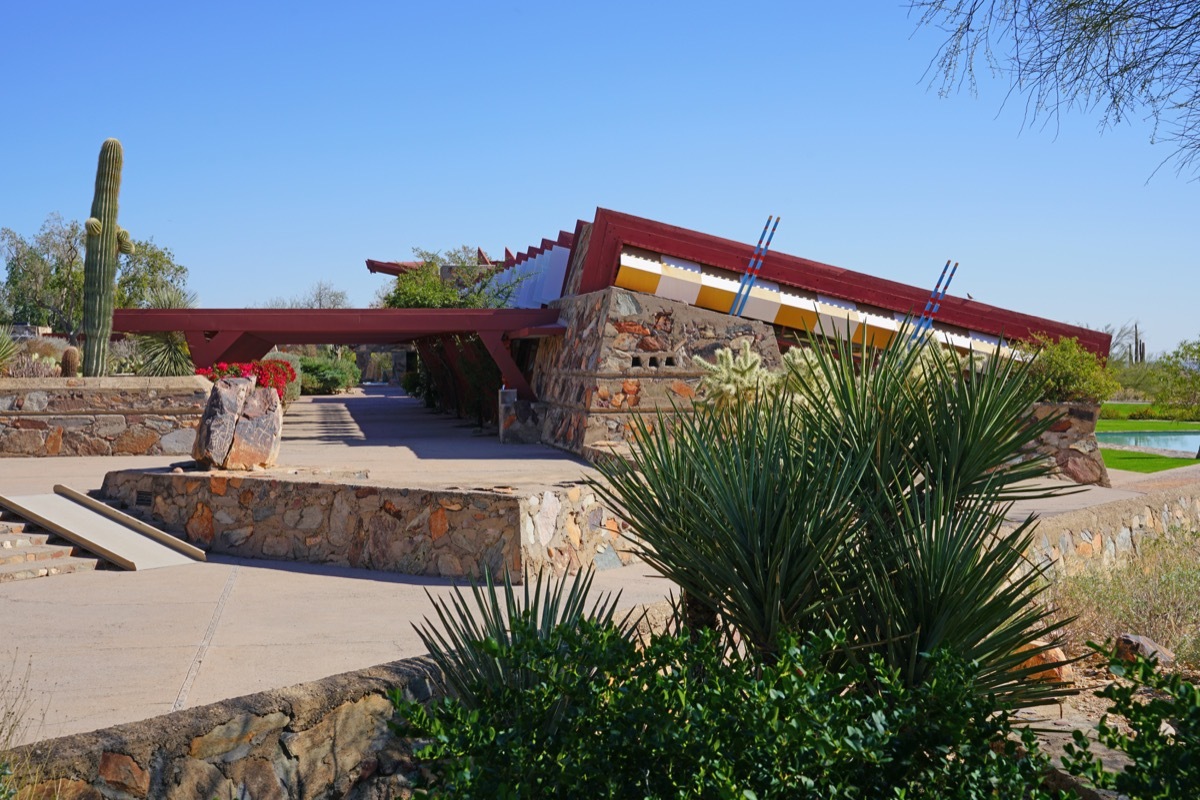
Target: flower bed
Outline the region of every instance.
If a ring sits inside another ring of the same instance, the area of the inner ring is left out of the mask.
[[[219,362],[211,368],[197,368],[196,374],[215,382],[223,378],[236,377],[255,377],[258,385],[275,389],[282,401],[284,397],[287,385],[297,380],[295,371],[291,364],[282,360],[257,361],[231,363]]]

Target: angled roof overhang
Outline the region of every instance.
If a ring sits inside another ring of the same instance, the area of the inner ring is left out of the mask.
[[[615,283],[623,250],[629,246],[737,273],[744,273],[754,250],[754,246],[606,209],[597,209],[582,263],[577,292],[581,294],[603,289]],[[902,314],[920,315],[931,295],[929,290],[774,251],[768,253],[758,277],[798,290]],[[1001,308],[965,298],[947,295],[942,301],[936,322],[1011,340],[1026,339],[1039,333],[1054,337],[1074,337],[1087,349],[1106,357],[1111,337],[1101,332]],[[579,243],[586,223],[579,222],[572,240]]]

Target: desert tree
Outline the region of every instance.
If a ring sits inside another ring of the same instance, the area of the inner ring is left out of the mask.
[[[911,0],[909,8],[923,26],[940,28],[946,35],[930,67],[944,94],[976,86],[976,68],[981,64],[1010,81],[1010,92],[1026,96],[1028,121],[1056,121],[1063,110],[1100,111],[1102,128],[1114,126],[1131,116],[1146,115],[1153,123],[1152,141],[1172,142],[1176,148],[1164,162],[1174,159],[1178,172],[1200,173],[1200,7],[1194,0]]]

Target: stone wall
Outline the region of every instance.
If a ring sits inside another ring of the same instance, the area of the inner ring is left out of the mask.
[[[1061,414],[1061,418],[1052,425],[1027,452],[1046,459],[1052,464],[1054,473],[1080,484],[1105,486],[1111,486],[1095,435],[1096,423],[1099,417],[1100,405],[1084,403],[1039,403],[1034,406],[1032,415],[1035,420],[1043,420],[1051,416]]]
[[[542,441],[578,453],[596,442],[621,442],[630,433],[632,417],[690,408],[703,373],[692,362],[697,356],[711,362],[718,348],[739,349],[743,341],[750,341],[763,360],[764,369],[780,369],[781,356],[771,325],[698,308],[683,303],[615,288],[557,301],[567,330],[563,336],[540,340],[533,373],[533,389],[545,406]]]
[[[499,411],[498,416],[499,442],[504,443],[533,444],[542,443],[542,425],[546,411],[545,404],[539,402],[520,399],[515,389],[501,389],[498,394]]]
[[[312,480],[281,475],[214,472],[128,471],[108,472],[102,490],[105,497],[207,551],[248,557],[330,564],[392,572],[450,577],[479,575],[485,567],[499,575],[507,568],[515,575],[548,567],[559,574],[592,564],[601,569],[619,566],[632,560],[623,526],[586,486],[555,487],[533,492],[431,490]]]
[[[211,385],[205,378],[190,376],[178,378],[82,378],[0,379],[0,457],[116,455],[189,455],[198,423],[203,412]]]
[[[1136,557],[1147,539],[1176,532],[1200,531],[1200,484],[1185,486],[1042,518],[1035,529],[1031,561],[1058,574],[1074,574],[1093,565],[1105,566]]]
[[[20,800],[135,798],[202,800],[233,797],[260,800],[360,800],[409,796],[413,769],[409,743],[390,734],[387,724],[393,713],[387,693],[396,689],[410,699],[424,701],[439,693],[436,668],[427,659],[409,659],[291,687],[260,693],[97,731],[40,742],[18,749],[14,762],[40,766],[42,780],[22,792]]]

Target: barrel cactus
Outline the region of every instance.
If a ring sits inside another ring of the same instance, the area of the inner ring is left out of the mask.
[[[68,346],[64,351],[60,359],[61,373],[63,377],[78,377],[81,363],[81,357],[78,349],[72,346]]]
[[[110,138],[103,143],[99,158],[91,215],[86,221],[86,253],[84,269],[84,303],[83,326],[85,335],[83,365],[85,376],[103,376],[107,370],[107,351],[112,329],[113,309],[118,253],[133,253],[133,246],[128,232],[117,225],[118,200],[123,156],[122,146],[117,139]]]

